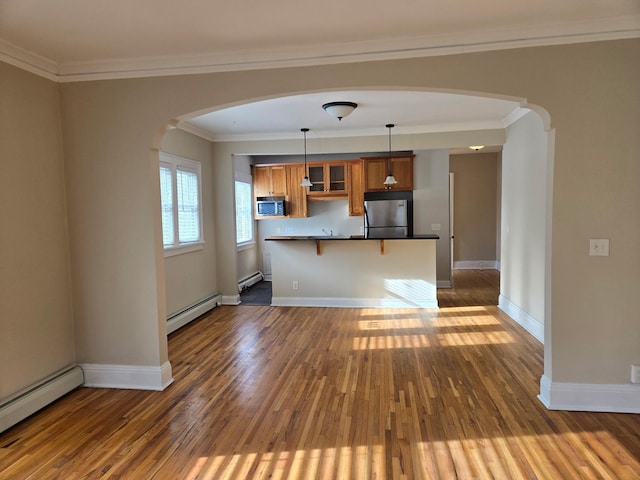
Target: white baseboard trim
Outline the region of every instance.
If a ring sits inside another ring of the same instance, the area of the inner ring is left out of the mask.
[[[544,343],[544,326],[543,324],[516,305],[503,295],[499,295],[498,307],[538,340],[542,343]]]
[[[167,319],[167,335],[175,331],[197,318],[201,315],[221,304],[222,300],[222,296],[219,294],[214,294],[205,298],[180,312],[173,315]]]
[[[452,286],[451,282],[450,280],[444,281],[446,280],[440,280],[438,281],[437,282],[437,288],[451,288]]]
[[[491,269],[498,270],[498,262],[495,260],[475,260],[471,261],[455,261],[454,264],[453,269],[471,269],[476,270]]]
[[[315,307],[357,308],[414,308],[437,309],[438,305],[437,299],[416,299],[386,298],[353,298],[331,297],[320,298],[314,297],[273,297],[271,305],[276,306]]]
[[[4,431],[38,411],[67,393],[83,384],[83,371],[76,365],[71,365],[20,391],[1,401],[0,402],[0,432]]]
[[[628,413],[640,413],[640,385],[632,384],[592,384],[551,382],[549,378],[543,375],[540,381],[540,391],[539,400],[550,410],[586,411],[593,412]]]
[[[241,302],[239,293],[236,295],[223,295],[222,298],[222,304],[225,305],[240,305]]]
[[[264,280],[267,281],[271,282],[272,280],[272,274],[264,274]]]
[[[161,366],[114,365],[96,364],[81,364],[80,366],[84,372],[84,386],[88,387],[101,388],[135,389],[140,390],[153,390],[162,391],[173,382],[171,364],[167,361]]]

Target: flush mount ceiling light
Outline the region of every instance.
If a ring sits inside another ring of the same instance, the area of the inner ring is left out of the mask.
[[[336,118],[340,121],[345,117],[352,113],[357,107],[357,103],[352,102],[340,101],[335,102],[331,102],[323,104],[322,107],[328,114]]]
[[[309,130],[309,128],[303,128],[302,127],[301,132],[303,132],[304,138],[304,169],[305,175],[300,185],[300,186],[305,187],[310,187],[314,185],[310,182],[310,180],[308,175],[307,164],[307,152],[306,139],[306,135]]]
[[[484,148],[484,145],[478,145],[476,146],[469,146],[469,148],[477,152],[478,151]]]
[[[388,174],[383,183],[383,184],[388,186],[398,183],[392,173],[391,160],[391,129],[396,125],[392,124],[387,124],[385,128],[388,128],[389,134],[389,145],[388,168]]]

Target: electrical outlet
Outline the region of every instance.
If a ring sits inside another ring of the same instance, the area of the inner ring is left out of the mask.
[[[293,280],[292,285],[293,290],[298,290],[299,286],[298,281],[294,281]]]
[[[431,224],[431,230],[434,231],[440,231],[441,229],[441,224]]]

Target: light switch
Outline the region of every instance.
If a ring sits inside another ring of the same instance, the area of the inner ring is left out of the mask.
[[[590,243],[589,256],[609,256],[609,239],[595,239],[590,239]]]
[[[434,231],[440,231],[441,229],[441,224],[431,224],[431,230]]]

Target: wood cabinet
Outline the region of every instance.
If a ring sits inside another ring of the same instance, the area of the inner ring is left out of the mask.
[[[287,173],[285,165],[257,165],[253,167],[253,177],[254,197],[277,196],[287,196]]]
[[[303,218],[308,216],[307,203],[307,188],[299,185],[305,175],[304,164],[291,164],[286,166],[287,174],[287,180],[288,184],[287,188],[288,192],[286,199],[287,216],[291,218]]]
[[[348,163],[349,192],[348,199],[350,216],[360,216],[364,215],[364,189],[365,185],[364,176],[364,160],[359,160],[357,161],[352,161]]]
[[[348,192],[347,174],[347,161],[336,162],[308,163],[309,179],[313,185],[309,188],[308,195],[314,197],[346,196]]]
[[[390,159],[386,157],[365,158],[365,192],[392,191],[402,191],[413,190],[413,155],[402,157],[393,157]],[[398,182],[393,185],[384,185],[384,180],[390,171]]]

